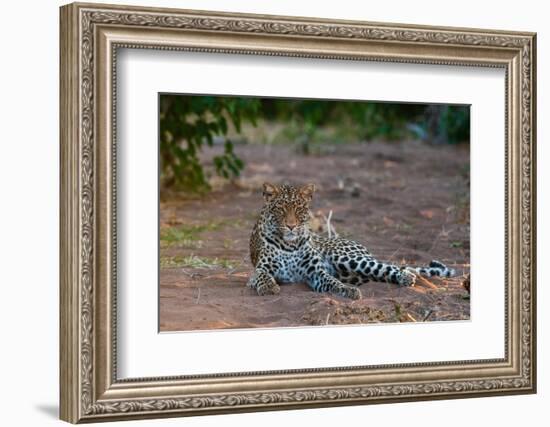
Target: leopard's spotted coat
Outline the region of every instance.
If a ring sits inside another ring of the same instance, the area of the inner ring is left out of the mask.
[[[354,299],[360,299],[361,293],[357,286],[368,281],[384,281],[404,286],[414,286],[416,274],[450,277],[454,275],[454,270],[448,268],[440,262],[432,261],[428,267],[403,267],[388,263],[377,261],[363,245],[343,238],[328,238],[312,233],[307,226],[310,216],[309,206],[314,190],[314,185],[310,184],[300,187],[285,185],[278,186],[265,183],[263,190],[265,202],[251,236],[250,245],[251,260],[255,269],[248,282],[248,286],[255,289],[261,295],[279,293],[279,284],[305,282],[314,290],[320,292],[329,292]]]

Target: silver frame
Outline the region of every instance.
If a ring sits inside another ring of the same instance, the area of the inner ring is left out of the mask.
[[[536,36],[532,33],[328,20],[75,3],[61,8],[61,71],[60,94],[61,175],[60,348],[61,418],[72,423],[81,422],[296,408],[527,393],[536,391],[535,278],[536,265],[535,106]],[[499,67],[506,70],[506,176],[506,231],[506,324],[505,355],[503,359],[240,373],[161,378],[117,379],[116,368],[116,77],[117,48],[184,50],[232,54],[269,55],[348,60]]]

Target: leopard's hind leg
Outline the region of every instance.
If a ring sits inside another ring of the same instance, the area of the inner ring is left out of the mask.
[[[325,264],[321,257],[317,256],[314,256],[310,265],[305,272],[305,281],[312,289],[318,292],[328,292],[352,299],[361,299],[361,293],[357,287],[344,283],[337,277],[329,266]]]

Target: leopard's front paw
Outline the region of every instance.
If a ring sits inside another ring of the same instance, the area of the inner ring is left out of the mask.
[[[340,290],[339,294],[344,297],[349,298],[355,300],[361,299],[362,295],[360,290],[356,287],[352,286],[343,286]]]
[[[263,284],[258,287],[257,286],[257,291],[258,295],[262,296],[267,295],[276,295],[280,293],[280,287],[274,280],[270,283],[267,283]]]
[[[250,277],[247,283],[247,286],[256,290],[259,295],[274,295],[280,293],[280,288],[274,278],[264,272],[255,271]]]
[[[410,286],[414,286],[414,285],[416,281],[416,276],[413,272],[406,270],[402,270],[398,273],[397,277],[397,281],[399,286],[404,286],[408,287]]]

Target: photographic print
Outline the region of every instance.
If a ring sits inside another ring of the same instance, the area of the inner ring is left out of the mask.
[[[469,320],[470,313],[470,106],[461,105],[400,103],[351,100],[297,99],[161,93],[159,97],[159,185],[160,200],[159,249],[159,332],[235,329]]]

